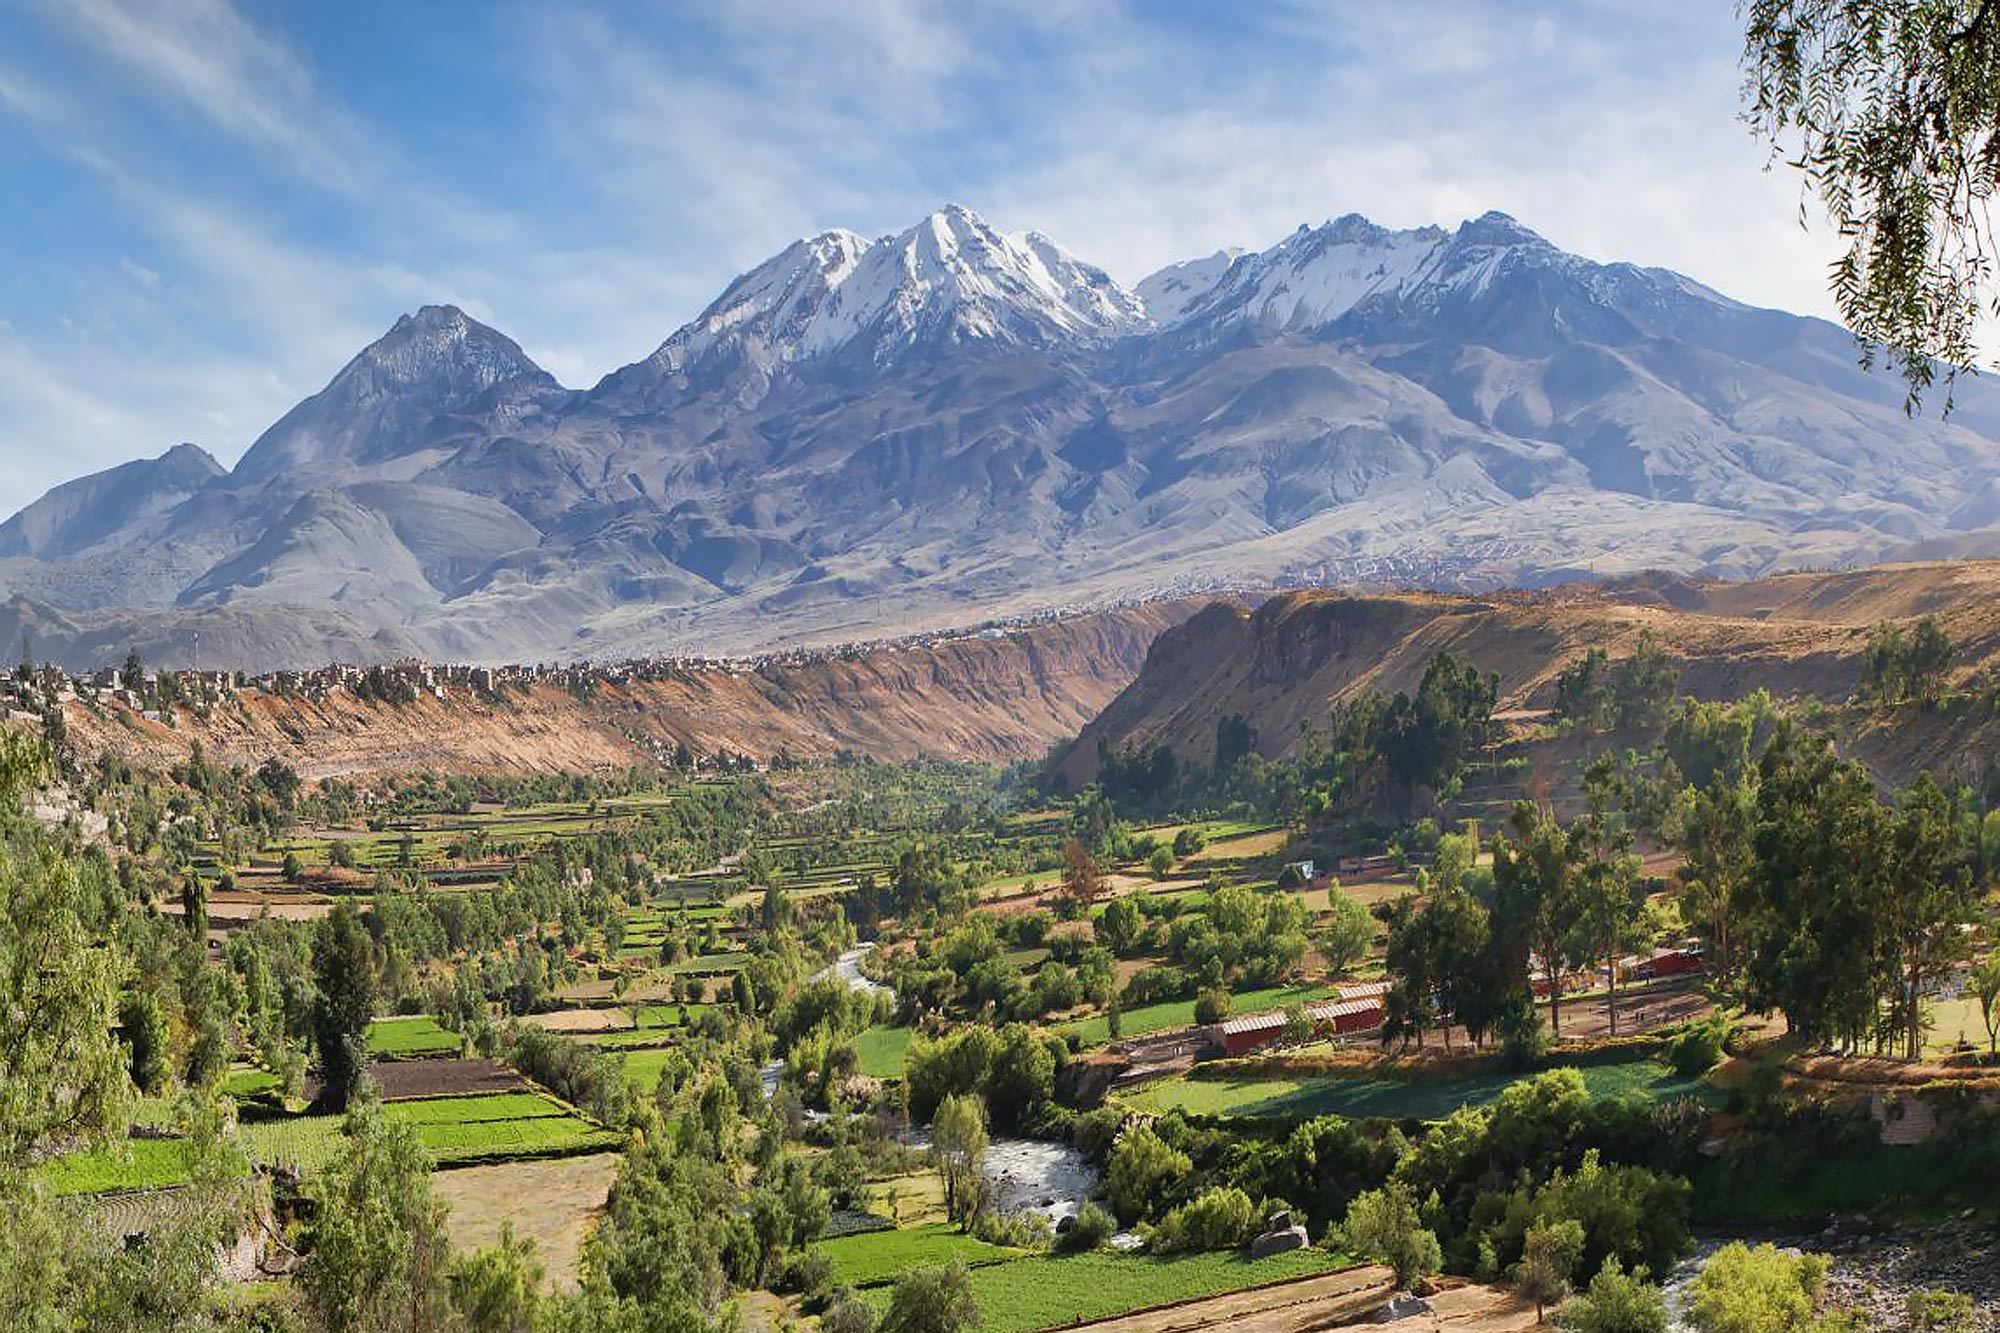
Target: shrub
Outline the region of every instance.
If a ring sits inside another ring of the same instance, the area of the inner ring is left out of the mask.
[[[1676,1074],[1684,1078],[1699,1078],[1717,1065],[1721,1059],[1728,1033],[1728,1024],[1718,1015],[1702,1021],[1690,1024],[1668,1041],[1665,1053],[1667,1062]]]
[[[1149,856],[1147,862],[1148,868],[1155,878],[1164,879],[1172,869],[1175,859],[1172,851],[1165,847],[1156,847]]]
[[[1585,1292],[1568,1301],[1557,1314],[1557,1325],[1567,1333],[1666,1333],[1669,1319],[1661,1290],[1646,1280],[1643,1272],[1627,1275],[1615,1258],[1605,1262]]]
[[[1193,1015],[1197,1025],[1212,1025],[1222,1022],[1230,1012],[1231,998],[1228,992],[1220,988],[1210,987],[1202,990],[1196,998]]]
[[[1245,1244],[1255,1232],[1256,1220],[1253,1203],[1245,1192],[1235,1187],[1219,1187],[1205,1191],[1193,1200],[1170,1211],[1162,1220],[1155,1235],[1153,1248],[1163,1253],[1229,1249]]]
[[[978,1325],[979,1313],[967,1270],[962,1264],[955,1262],[947,1266],[916,1269],[897,1279],[888,1307],[879,1326],[881,1333],[961,1333]]]
[[[1109,1211],[1095,1203],[1087,1202],[1082,1206],[1067,1229],[1058,1232],[1054,1245],[1056,1253],[1067,1254],[1085,1253],[1101,1248],[1117,1230],[1116,1220]]]
[[[872,1307],[850,1288],[841,1288],[832,1295],[820,1319],[821,1333],[875,1333],[875,1316]]]

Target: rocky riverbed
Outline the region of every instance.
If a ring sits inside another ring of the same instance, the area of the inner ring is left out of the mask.
[[[1823,1253],[1830,1261],[1827,1306],[1865,1310],[1869,1329],[1885,1333],[1915,1333],[1906,1313],[1910,1296],[1920,1291],[1941,1290],[1969,1295],[1975,1304],[1975,1328],[1982,1333],[2000,1333],[2000,1232],[1965,1222],[1875,1231],[1859,1225],[1834,1225],[1814,1236],[1763,1237],[1782,1248]],[[1723,1241],[1712,1238],[1701,1243],[1695,1255],[1677,1267],[1666,1285],[1676,1331],[1688,1329],[1681,1317],[1688,1285]]]

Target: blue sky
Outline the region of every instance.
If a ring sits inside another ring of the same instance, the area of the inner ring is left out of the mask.
[[[1743,300],[1824,314],[1828,240],[1798,228],[1798,187],[1737,120],[1739,29],[1729,0],[1395,5],[1343,0],[1189,3],[1182,0],[842,0],[838,3],[263,3],[250,0],[0,0],[0,302],[0,514],[63,479],[192,439],[226,462],[408,308],[452,300],[511,335],[566,384],[581,385],[647,353],[744,269],[797,236],[839,225],[874,234],[900,229],[943,201],[965,202],[1005,229],[1038,228],[1129,283],[1164,263],[1230,245],[1267,246],[1298,224],[1356,211],[1393,226],[1446,223],[1498,207],[1578,253],[1677,267]]]

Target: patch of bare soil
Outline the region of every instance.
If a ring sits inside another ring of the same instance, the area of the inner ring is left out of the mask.
[[[517,1072],[496,1060],[476,1058],[472,1059],[423,1059],[374,1062],[369,1073],[380,1089],[383,1101],[413,1100],[421,1098],[518,1091],[528,1086]]]
[[[555,1033],[593,1033],[628,1029],[633,1026],[630,1015],[621,1008],[580,1008],[525,1015],[519,1021],[524,1025]]]
[[[620,1155],[608,1153],[581,1157],[474,1166],[434,1174],[434,1191],[451,1206],[447,1227],[454,1246],[463,1251],[489,1247],[498,1243],[503,1223],[511,1223],[515,1236],[533,1239],[549,1288],[572,1291],[578,1286],[580,1252],[590,1230],[601,1213],[618,1170]]]

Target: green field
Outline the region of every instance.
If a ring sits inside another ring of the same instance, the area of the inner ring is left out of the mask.
[[[972,1269],[970,1280],[983,1320],[981,1333],[1027,1333],[1240,1290],[1269,1283],[1311,1276],[1349,1266],[1352,1261],[1324,1251],[1308,1248],[1252,1261],[1233,1251],[1168,1257],[1132,1256],[1103,1252],[1067,1257],[1032,1257]],[[886,1308],[891,1288],[884,1286],[867,1294],[878,1309]]]
[[[854,1039],[859,1072],[874,1078],[901,1078],[905,1070],[908,1049],[912,1034],[911,1029],[897,1026],[875,1026],[862,1031]]]
[[[440,1027],[433,1018],[427,1015],[377,1019],[370,1024],[368,1035],[368,1050],[373,1055],[390,1058],[456,1054],[461,1048],[462,1040],[460,1035]]]
[[[1250,1118],[1299,1119],[1328,1114],[1351,1118],[1442,1120],[1460,1107],[1487,1105],[1523,1076],[1514,1072],[1455,1079],[1410,1079],[1317,1077],[1260,1079],[1250,1077],[1225,1079],[1175,1077],[1147,1085],[1124,1097],[1136,1109],[1158,1112],[1178,1108],[1192,1114]],[[1681,1079],[1651,1059],[1585,1068],[1579,1070],[1594,1097],[1637,1096],[1657,1101],[1689,1096],[1713,1100],[1717,1091],[1703,1081]]]
[[[626,1051],[624,1055],[623,1065],[626,1078],[641,1093],[649,1094],[657,1087],[661,1073],[671,1052],[670,1048],[654,1048]]]
[[[1018,1259],[1022,1252],[982,1242],[945,1223],[910,1228],[859,1233],[820,1242],[819,1247],[833,1262],[833,1282],[860,1288],[888,1282],[911,1268],[943,1264],[955,1260],[970,1267]]]
[[[537,1093],[501,1093],[392,1102],[383,1108],[386,1118],[410,1126],[419,1142],[440,1167],[525,1157],[562,1155],[617,1148],[620,1136],[584,1121],[556,1099]],[[67,1194],[158,1187],[186,1182],[188,1172],[180,1140],[136,1139],[112,1149],[76,1152],[57,1159],[45,1168],[53,1190]],[[341,1116],[313,1115],[244,1122],[237,1131],[245,1152],[254,1162],[318,1169],[337,1157],[343,1140]]]

